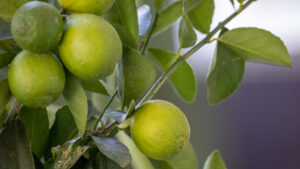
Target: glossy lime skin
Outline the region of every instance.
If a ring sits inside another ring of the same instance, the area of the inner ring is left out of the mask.
[[[138,108],[134,114],[131,123],[131,135],[137,147],[144,153],[150,157],[157,160],[167,160],[173,157],[182,150],[189,141],[190,133],[190,127],[187,119],[180,109],[173,104],[169,102],[160,100],[153,100],[145,103]]]
[[[93,79],[102,78],[112,73],[113,73],[116,63],[121,59],[122,53],[122,44],[118,34],[114,28],[107,21],[96,15],[90,14],[75,14],[67,17],[66,29],[61,43],[59,47],[59,51],[61,59],[69,71],[76,76],[84,80],[89,80]]]
[[[63,33],[63,22],[62,18],[56,8],[47,3],[43,2],[36,1],[32,1],[25,4],[16,11],[12,19],[11,26],[11,31],[14,38],[18,45],[24,49],[36,52],[45,52],[57,46],[60,40]]]
[[[111,8],[115,1],[116,0],[58,0],[58,2],[60,6],[68,11],[78,13],[89,13],[100,14]]]
[[[15,57],[10,66],[9,71],[8,79],[10,88],[12,93],[20,102],[29,107],[43,107],[51,103],[57,99],[63,91],[65,84],[65,74],[63,69],[61,65],[56,57],[50,53],[39,54],[28,51],[23,51]]]
[[[149,60],[144,56],[138,54],[137,52],[130,50],[123,55],[123,72],[125,80],[125,88],[124,101],[124,105],[128,105],[132,99],[136,100],[137,99],[143,95],[154,83],[156,79],[156,71],[155,67],[151,61]]]

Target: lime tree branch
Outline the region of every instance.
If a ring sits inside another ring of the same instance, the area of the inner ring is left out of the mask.
[[[155,83],[148,91],[144,97],[141,100],[138,105],[138,106],[142,103],[146,101],[151,100],[155,95],[168,78],[178,67],[180,65],[188,58],[196,52],[202,47],[206,44],[210,42],[211,38],[219,31],[228,23],[234,18],[247,8],[248,6],[256,0],[250,0],[243,4],[240,9],[236,11],[227,18],[216,27],[201,41],[186,53],[182,56],[177,59],[171,66]]]
[[[142,42],[140,50],[142,55],[144,54],[147,48],[149,42],[151,38],[157,23],[157,20],[159,15],[160,14],[156,13],[152,24],[149,30],[149,34],[148,32],[146,39],[145,37],[145,41]]]

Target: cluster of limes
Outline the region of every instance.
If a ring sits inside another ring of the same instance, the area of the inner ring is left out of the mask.
[[[117,63],[121,58],[123,53],[122,44],[119,36],[113,26],[99,15],[110,8],[113,4],[115,0],[59,0],[59,5],[69,14],[64,19],[57,9],[49,4],[38,1],[32,1],[25,4],[16,11],[11,22],[11,31],[14,39],[19,46],[24,50],[17,55],[10,65],[8,81],[11,91],[16,98],[25,105],[31,107],[43,107],[53,102],[60,96],[64,89],[65,85],[65,70],[83,80],[89,80],[102,78],[112,73]],[[185,116],[179,108],[168,102],[159,100],[156,100],[145,103],[139,107],[135,113],[131,125],[131,133],[132,137],[139,149],[152,158],[160,160],[169,159],[182,150],[189,140],[190,130],[189,124]],[[156,75],[154,65],[138,53],[130,50],[124,52],[123,63],[124,68],[125,84],[125,102],[129,102],[132,98],[136,98],[151,86],[155,79]],[[59,56],[55,56],[51,51],[57,49]]]

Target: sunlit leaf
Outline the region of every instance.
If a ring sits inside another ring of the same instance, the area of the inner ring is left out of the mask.
[[[218,150],[214,150],[208,157],[205,162],[203,169],[227,169],[223,160],[219,151]]]
[[[105,86],[102,81],[97,80],[93,80],[87,81],[82,80],[80,81],[83,88],[89,91],[105,95],[109,95],[107,90],[106,90]]]

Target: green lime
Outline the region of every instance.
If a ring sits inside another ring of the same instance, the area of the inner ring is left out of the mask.
[[[32,1],[25,4],[16,11],[13,17],[11,25],[11,31],[14,38],[18,45],[24,49],[36,52],[45,52],[54,48],[58,44],[63,33],[63,22],[61,17],[59,13],[56,8],[47,3],[43,2],[36,1]]]
[[[152,158],[158,160],[167,160],[173,157],[182,150],[189,141],[190,133],[190,127],[187,119],[181,110],[173,104],[169,102],[160,100],[153,100],[145,103],[140,106],[135,112],[131,122],[131,135],[135,143],[140,150],[147,155]]]
[[[80,78],[84,80],[89,80],[98,78],[102,78],[112,73],[113,73],[116,63],[121,59],[122,53],[122,44],[117,32],[115,30],[107,21],[96,15],[90,14],[74,14],[67,18],[66,30],[59,49],[60,56],[64,64],[71,73]]]
[[[17,55],[12,62],[9,69],[9,74],[8,79],[10,88],[12,93],[20,102],[29,107],[40,107],[45,106],[51,103],[57,99],[63,91],[65,83],[65,76],[64,71],[62,67],[57,58],[53,55],[49,53],[40,54],[27,51],[23,51]]]

